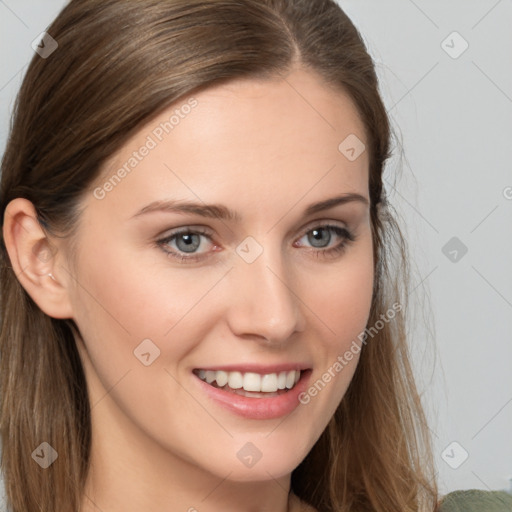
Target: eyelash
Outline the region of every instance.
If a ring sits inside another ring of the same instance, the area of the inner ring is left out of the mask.
[[[357,237],[351,232],[345,228],[336,225],[328,224],[319,224],[303,232],[299,239],[311,232],[317,229],[322,228],[327,229],[339,236],[343,238],[342,242],[332,248],[326,249],[321,248],[317,250],[313,248],[309,250],[317,257],[333,258],[344,253],[348,245],[355,241]],[[167,244],[176,239],[181,235],[188,234],[202,235],[206,237],[211,241],[211,236],[209,231],[200,228],[194,229],[186,228],[175,232],[164,238],[156,241],[157,246],[163,250],[168,256],[176,259],[182,262],[192,262],[200,260],[208,256],[202,254],[186,256],[164,248]]]

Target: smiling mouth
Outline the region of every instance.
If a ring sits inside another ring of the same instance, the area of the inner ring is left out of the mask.
[[[264,374],[234,371],[229,372],[221,370],[209,370],[197,369],[192,372],[200,379],[213,387],[242,396],[256,398],[262,398],[278,396],[284,394],[293,389],[301,377],[302,370],[295,370]]]

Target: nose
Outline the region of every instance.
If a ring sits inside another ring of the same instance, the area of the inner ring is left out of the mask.
[[[302,302],[296,290],[297,286],[297,280],[293,273],[293,269],[285,265],[280,251],[271,251],[266,247],[262,254],[253,263],[247,263],[241,259],[236,261],[235,267],[230,273],[231,287],[232,293],[227,315],[228,324],[235,335],[242,337],[252,337],[263,338],[273,344],[281,344],[290,338],[293,333],[303,331],[305,324],[302,308]]]

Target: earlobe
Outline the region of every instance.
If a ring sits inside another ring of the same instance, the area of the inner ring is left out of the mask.
[[[58,260],[60,256],[58,248],[51,240],[39,222],[33,204],[26,199],[16,198],[8,204],[4,214],[3,235],[5,244],[14,273],[23,287],[43,312],[54,318],[72,318],[72,310],[64,276],[59,275]]]

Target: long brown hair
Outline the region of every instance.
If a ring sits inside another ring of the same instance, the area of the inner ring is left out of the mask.
[[[327,428],[300,466],[292,474],[292,491],[321,512],[392,512],[435,511],[437,494],[429,434],[409,363],[405,327],[409,275],[405,242],[384,193],[382,177],[384,164],[390,155],[390,124],[379,93],[375,67],[356,28],[334,0],[71,0],[47,31],[60,45],[46,60],[35,54],[28,69],[17,99],[10,135],[2,163],[0,211],[14,198],[22,197],[32,201],[42,226],[49,232],[71,237],[80,213],[77,206],[108,158],[144,123],[183,96],[237,78],[270,78],[284,75],[298,64],[317,73],[328,84],[351,95],[365,126],[370,160],[369,184],[375,265],[374,293],[368,326],[374,326],[394,302],[403,308],[363,345],[358,366],[347,392]],[[15,276],[1,238],[1,331],[0,336],[2,465],[8,502],[14,512],[79,511],[88,470],[91,441],[90,412],[84,375],[73,337],[74,321],[50,318],[36,306]],[[59,460],[44,471],[31,459],[32,451],[45,440],[58,451]]]

